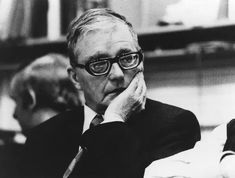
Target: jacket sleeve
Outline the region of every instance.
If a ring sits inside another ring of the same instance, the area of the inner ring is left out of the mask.
[[[235,151],[235,119],[231,120],[227,125],[227,138],[223,151]]]
[[[195,116],[192,112],[183,110],[184,111],[179,114],[178,114],[173,118],[164,123],[165,126],[161,127],[161,132],[160,137],[157,132],[154,132],[155,135],[151,136],[159,138],[156,140],[152,139],[152,141],[150,140],[152,147],[151,145],[151,150],[150,155],[151,159],[149,159],[146,166],[152,162],[152,161],[164,158],[186,150],[190,149],[194,147],[195,143],[201,139],[200,128],[199,124]]]

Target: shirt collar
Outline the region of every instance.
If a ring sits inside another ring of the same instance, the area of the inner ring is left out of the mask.
[[[84,105],[84,120],[83,129],[83,133],[87,130],[89,129],[90,124],[92,120],[96,115],[97,113],[90,108],[86,105]]]

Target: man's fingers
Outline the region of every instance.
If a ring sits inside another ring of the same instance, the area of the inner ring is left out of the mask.
[[[141,72],[137,72],[130,83],[126,90],[131,93],[134,93],[138,86],[139,80],[139,78],[141,74]]]
[[[133,97],[134,95],[134,97],[136,101],[135,106],[136,104],[135,108],[136,106],[136,111],[140,111],[144,109],[145,109],[146,95],[146,85],[144,79],[143,74],[140,74],[138,77],[139,81],[138,79],[138,86],[135,91]]]
[[[135,107],[133,107],[132,111],[140,112],[141,111],[145,109],[146,97],[145,95],[144,97],[142,97],[140,102],[138,104],[137,103]]]
[[[138,96],[144,94],[142,93],[146,93],[146,85],[144,80],[143,73],[141,73],[138,77],[138,82],[137,87],[135,91],[135,94],[138,95]]]
[[[138,71],[136,74],[133,78],[126,90],[124,91],[118,96],[113,100],[107,109],[106,112],[109,112],[117,114],[119,116],[125,121],[132,113],[137,112],[138,112],[144,109],[145,105],[146,96],[146,86],[144,81],[143,72]]]

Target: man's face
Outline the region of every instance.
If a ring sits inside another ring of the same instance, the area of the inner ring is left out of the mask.
[[[122,70],[117,63],[113,63],[110,71],[108,74],[100,76],[94,76],[88,73],[85,69],[77,68],[75,70],[77,76],[77,80],[80,84],[84,92],[85,99],[87,105],[97,112],[103,112],[114,98],[120,94],[125,88],[127,88],[133,78],[138,71],[143,69],[143,63],[142,61],[138,67],[130,70]],[[115,57],[115,56],[131,52],[135,52],[138,51],[137,47],[131,34],[127,26],[123,24],[119,24],[106,29],[104,28],[99,30],[91,31],[77,41],[76,50],[79,52],[78,55],[77,63],[82,64],[86,64],[92,58],[100,58]]]

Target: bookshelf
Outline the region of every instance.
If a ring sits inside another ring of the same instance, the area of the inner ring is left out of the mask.
[[[84,1],[64,0],[16,0],[0,0],[0,24],[5,22],[4,27],[0,28],[1,33],[0,38],[0,64],[12,64],[30,60],[50,52],[56,52],[66,54],[66,47],[65,36],[68,25],[72,18],[88,8],[104,6],[105,7],[112,5],[112,1],[104,0],[88,0]],[[211,58],[216,59],[226,56],[234,57],[235,26],[235,22],[223,21],[219,23],[208,26],[192,27],[177,26],[157,27],[153,27],[145,29],[141,29],[137,30],[140,45],[145,53],[146,62],[151,62],[163,64],[186,63],[197,64],[194,61],[198,59],[198,55],[203,56],[203,59]],[[210,48],[216,49],[211,53],[203,52],[194,50],[207,50]]]
[[[66,49],[67,49],[65,41],[65,37],[64,37],[59,38],[59,39],[51,41],[46,38],[30,39],[25,40],[24,42],[18,43],[8,43],[0,44],[0,64],[5,64],[3,63],[11,64],[20,63],[35,59],[35,58],[51,52],[66,54]]]
[[[145,53],[146,62],[151,61],[157,63],[167,63],[186,62],[195,61],[199,54],[205,59],[211,60],[233,58],[235,54],[235,24],[229,23],[225,24],[218,24],[213,26],[196,28],[177,27],[177,28],[166,27],[162,28],[146,29],[137,30],[140,45]],[[20,60],[31,60],[34,58],[50,52],[56,52],[66,54],[66,36],[61,36],[55,40],[50,40],[46,37],[38,38],[30,38],[19,42],[9,41],[0,43],[0,63],[14,64]]]
[[[139,37],[139,43],[145,50],[150,51],[160,48],[163,49],[174,49],[185,48],[188,44],[204,42],[213,41],[226,41],[231,42],[235,41],[235,32],[234,34],[235,26],[235,21],[222,21],[212,24],[214,25],[189,27],[180,26],[158,27],[149,28],[145,29],[141,29],[137,30]]]
[[[69,24],[73,18],[81,13],[88,8],[101,7],[108,7],[108,0],[87,0],[83,1],[73,0],[12,0],[0,0],[0,64],[14,64],[32,60],[47,53],[53,52],[66,54],[66,46],[65,37],[67,30]]]
[[[69,24],[74,17],[82,13],[87,8],[107,6],[107,0],[86,0],[82,1],[78,0],[0,0],[0,75],[0,93],[1,97],[0,102],[0,145],[3,137],[12,137],[12,134],[4,134],[7,130],[14,131],[20,129],[18,124],[13,118],[14,103],[10,99],[8,92],[9,92],[9,82],[12,76],[18,69],[36,58],[48,53],[56,53],[67,54],[67,47],[65,37],[67,30]]]

